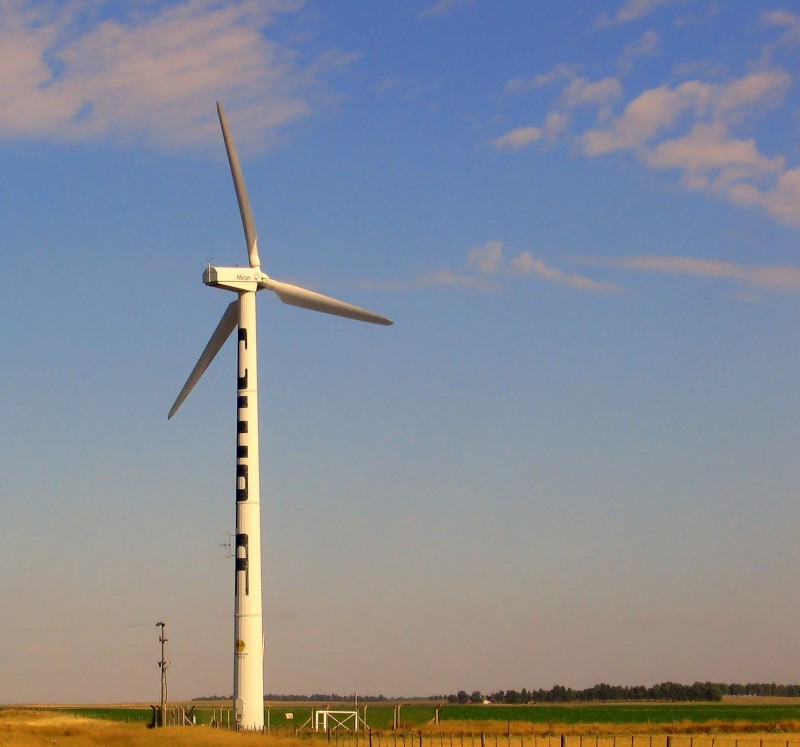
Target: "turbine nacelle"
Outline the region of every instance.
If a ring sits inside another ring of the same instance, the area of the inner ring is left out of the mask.
[[[274,291],[283,303],[329,314],[382,325],[392,325],[392,320],[362,308],[298,286],[271,278],[258,268],[228,267],[218,267],[208,266],[204,272],[202,281],[208,286],[236,292],[256,292],[260,290]]]
[[[208,266],[203,274],[203,282],[209,286],[236,292],[257,291],[264,287],[263,283],[270,279],[257,268],[229,267],[218,267]]]

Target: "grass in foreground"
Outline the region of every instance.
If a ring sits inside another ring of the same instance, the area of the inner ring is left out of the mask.
[[[149,729],[144,726],[99,720],[61,713],[9,709],[0,711],[0,744],[4,747],[39,747],[51,745],[58,747],[197,747],[227,747],[233,745],[244,747],[257,744],[265,745],[265,737],[254,734],[242,734],[203,727],[169,727],[162,729]],[[302,740],[288,738],[280,740],[281,747],[300,747]]]
[[[582,724],[578,732],[572,724],[554,723],[545,730],[534,724],[514,724],[509,734],[506,722],[449,722],[446,727],[449,731],[416,730],[403,733],[373,732],[372,747],[561,747],[560,734],[567,734],[567,747],[800,747],[800,722],[780,725],[781,731],[766,730],[765,725],[718,723],[710,725],[679,723],[669,738],[661,725],[623,724]],[[370,747],[370,739],[362,732],[357,741],[352,734],[309,736],[297,737],[282,735],[241,734],[202,726],[149,729],[140,724],[113,722],[52,711],[7,710],[0,710],[0,744],[6,747],[40,747],[47,745],[74,747],[190,747],[200,746],[217,747],[260,745],[267,747]]]

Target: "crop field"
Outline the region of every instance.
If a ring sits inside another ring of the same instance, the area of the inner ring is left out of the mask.
[[[463,706],[441,706],[439,714],[440,721],[521,721],[537,724],[557,723],[566,724],[620,724],[667,725],[689,722],[699,724],[715,722],[746,722],[756,724],[773,724],[781,722],[800,722],[800,703],[753,703],[743,704],[722,702],[724,703],[668,703],[664,704],[642,703],[577,705]]]
[[[439,731],[491,731],[495,729],[560,733],[594,732],[614,726],[629,732],[682,732],[690,725],[696,728],[716,728],[727,731],[733,726],[750,730],[755,728],[768,731],[777,728],[791,731],[800,730],[800,701],[790,700],[785,702],[655,703],[594,704],[588,705],[442,705],[438,707],[439,725],[433,725],[437,708],[435,704],[406,703],[401,705],[399,715],[401,729],[435,728]],[[310,722],[313,709],[352,710],[352,703],[294,704],[281,703],[265,707],[265,723],[277,732],[294,732]],[[121,722],[147,724],[151,719],[151,708],[142,706],[72,707],[64,710],[77,716]],[[358,711],[371,729],[383,731],[392,729],[395,704],[369,704]],[[220,712],[229,709],[229,703],[188,703],[187,708],[193,707],[197,724],[208,724],[215,718],[219,722]]]
[[[567,705],[438,705],[439,722],[435,723],[437,704],[405,703],[399,706],[399,730],[392,731],[395,704],[368,704],[358,710],[372,731],[372,743],[363,747],[562,747],[559,736],[566,735],[571,741],[568,747],[800,747],[800,703],[794,699],[782,702],[662,703]],[[41,723],[60,724],[74,730],[79,725],[101,724],[105,728],[132,728],[135,734],[177,732],[207,736],[228,731],[204,728],[213,723],[225,725],[230,723],[229,703],[184,703],[183,712],[192,711],[197,726],[149,730],[144,728],[152,719],[152,709],[143,706],[53,707],[27,711],[28,719],[39,718]],[[294,738],[306,742],[320,739],[310,728],[312,709],[352,710],[352,704],[279,703],[265,706],[268,738],[282,740]],[[343,732],[330,734],[337,747],[361,747]],[[6,728],[18,711],[0,709],[0,725]],[[708,745],[702,735],[712,735]],[[740,735],[729,744],[732,733]],[[0,731],[0,744],[7,744]],[[418,743],[422,733],[425,745]]]
[[[701,726],[737,724],[769,729],[782,725],[800,724],[800,701],[782,703],[717,703],[550,705],[439,705],[439,723],[436,729],[447,731],[467,729],[478,731],[485,730],[493,723],[507,729],[509,722],[514,731],[535,726],[539,732],[586,731],[586,727],[625,725],[629,730],[681,731],[686,724]],[[282,703],[267,706],[265,722],[277,730],[297,729],[310,720],[312,708],[308,703],[294,705]],[[437,708],[435,704],[406,703],[401,706],[399,717],[401,729],[416,729],[433,726]],[[365,711],[363,706],[358,709],[371,729],[379,730],[392,729],[395,705],[368,704]],[[195,712],[199,723],[209,723],[212,711],[206,706],[197,706]],[[352,703],[318,704],[313,708],[352,709]]]
[[[141,724],[122,721],[111,721],[52,710],[27,710],[7,708],[0,710],[0,743],[5,747],[29,747],[47,745],[74,747],[98,747],[102,745],[126,747],[186,747],[199,746],[218,747],[260,745],[267,747],[800,747],[800,731],[721,732],[670,734],[617,733],[618,724],[597,733],[538,733],[529,722],[516,722],[517,730],[498,722],[483,721],[485,731],[438,731],[427,729],[312,735],[307,733],[299,736],[280,730],[264,734],[243,734],[202,726],[147,729]],[[449,723],[461,725],[480,723],[473,720],[468,722],[453,721]],[[98,716],[101,709],[93,709]],[[505,728],[487,728],[498,725]]]

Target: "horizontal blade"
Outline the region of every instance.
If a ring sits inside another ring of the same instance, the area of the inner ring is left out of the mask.
[[[250,265],[254,268],[260,268],[260,260],[257,245],[257,235],[252,211],[238,156],[233,139],[230,133],[225,113],[221,104],[217,102],[218,114],[238,202],[246,240]]]
[[[279,281],[270,278],[263,282],[263,287],[276,293],[282,302],[290,305],[366,322],[384,325],[393,325],[392,320],[364,309],[297,286]]]
[[[239,300],[237,299],[229,304],[203,352],[171,408],[168,415],[168,419],[172,418],[216,355],[237,325],[239,316]]]

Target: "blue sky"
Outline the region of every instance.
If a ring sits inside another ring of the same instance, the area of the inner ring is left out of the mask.
[[[795,681],[800,667],[795,621],[800,615],[797,485],[800,160],[798,69],[800,10],[794,3],[622,0],[601,3],[498,0],[160,2],[13,2],[0,8],[0,254],[3,270],[0,429],[0,702],[153,700],[158,697],[158,620],[168,623],[171,697],[231,692],[232,566],[218,546],[233,529],[234,349],[226,346],[174,420],[165,415],[229,300],[200,282],[205,263],[245,263],[246,249],[213,102],[223,101],[240,151],[267,273],[381,312],[396,321],[389,329],[307,312],[259,296],[266,691],[412,694],[664,681]]]

